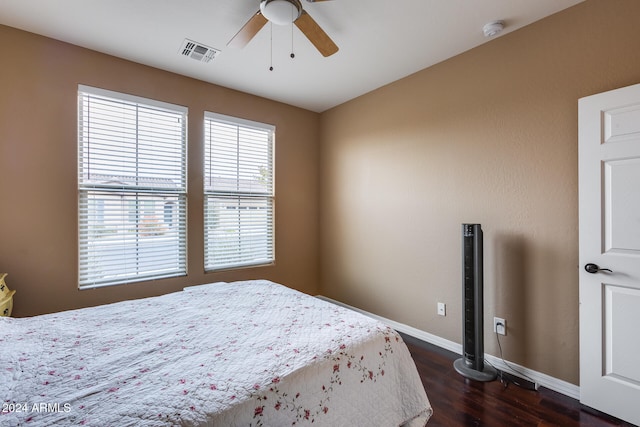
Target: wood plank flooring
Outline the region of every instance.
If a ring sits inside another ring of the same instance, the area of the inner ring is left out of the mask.
[[[561,394],[542,387],[537,391],[526,390],[511,383],[506,386],[499,381],[485,382],[471,381],[458,374],[453,367],[453,361],[461,356],[408,336],[402,335],[414,359],[434,411],[427,427],[453,427],[457,426],[500,427],[532,426],[541,427],[559,426],[566,427],[585,426],[596,427],[622,426],[633,427],[633,425],[609,416],[582,405],[576,400]]]

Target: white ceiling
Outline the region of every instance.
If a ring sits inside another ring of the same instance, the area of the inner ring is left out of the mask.
[[[267,24],[244,49],[226,48],[227,43],[258,9],[260,0],[0,0],[0,23],[158,68],[318,112],[323,111],[491,40],[483,36],[482,27],[488,22],[500,19],[506,22],[505,34],[578,3],[584,0],[338,0],[313,3],[302,2],[304,8],[341,49],[331,57],[323,58],[296,27]],[[184,38],[221,50],[213,62],[203,63],[179,54]],[[295,59],[290,58],[292,43]]]

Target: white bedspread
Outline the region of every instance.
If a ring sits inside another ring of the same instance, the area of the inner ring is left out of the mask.
[[[0,318],[0,397],[2,401],[0,426],[82,425],[93,426],[305,426],[424,425],[431,414],[431,408],[413,361],[400,337],[388,327],[363,315],[267,281],[206,284],[163,296],[27,318]]]

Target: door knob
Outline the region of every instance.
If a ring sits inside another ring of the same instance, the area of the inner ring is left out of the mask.
[[[584,267],[587,272],[593,274],[604,271],[612,273],[612,270],[605,268],[600,268],[597,264],[591,263],[587,263]]]

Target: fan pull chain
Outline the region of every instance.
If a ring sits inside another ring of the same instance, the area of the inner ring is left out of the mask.
[[[273,71],[274,67],[273,69],[273,25],[270,21],[269,26],[270,24],[270,64],[269,71]]]
[[[294,25],[292,21],[291,26],[291,52],[290,56],[292,59],[295,58],[294,49]]]

